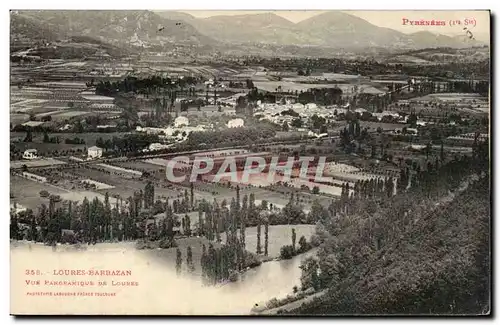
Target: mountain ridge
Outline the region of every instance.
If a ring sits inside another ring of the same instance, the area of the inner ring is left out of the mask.
[[[167,18],[175,16],[180,19],[188,17],[190,23],[202,33],[220,41],[231,42],[256,42],[283,45],[313,45],[333,47],[353,47],[365,46],[405,48],[426,48],[430,46],[459,47],[467,47],[481,44],[478,42],[463,42],[463,38],[457,38],[445,35],[440,35],[426,31],[424,35],[418,34],[407,34],[391,29],[375,25],[362,18],[340,11],[327,11],[295,23],[272,12],[242,14],[238,15],[219,15],[203,18],[198,18],[186,13],[174,11],[159,11],[160,15]],[[264,30],[265,26],[256,24],[259,17],[272,17],[274,22],[281,22],[280,26],[273,26],[276,30],[269,32]],[[246,20],[253,29],[251,32],[243,30],[241,20]]]

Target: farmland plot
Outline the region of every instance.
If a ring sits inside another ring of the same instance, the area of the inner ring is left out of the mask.
[[[61,195],[69,192],[69,191],[45,183],[41,183],[34,181],[18,176],[11,176],[10,181],[10,189],[11,193],[14,197],[10,199],[28,208],[33,209],[35,212],[41,204],[46,204],[48,207],[49,199],[40,197],[40,191],[44,190],[49,192],[50,194]]]

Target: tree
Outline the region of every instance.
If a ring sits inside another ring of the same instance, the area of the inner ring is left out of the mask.
[[[176,254],[176,271],[177,275],[180,275],[182,266],[182,254],[180,249],[178,248],[177,247]]]
[[[20,239],[20,232],[18,222],[18,220],[15,214],[11,214],[10,221],[10,238],[13,239],[17,240]]]
[[[303,121],[299,118],[295,118],[293,121],[292,119],[291,126],[297,128],[301,128],[303,124]]]
[[[190,183],[190,208],[193,209],[194,205],[194,187],[193,183]]]
[[[301,236],[298,243],[299,245],[299,253],[302,253],[308,250],[308,244],[306,238],[303,236]]]
[[[257,254],[261,254],[262,253],[261,248],[261,223],[260,218],[259,218],[257,226],[257,245],[256,252]]]
[[[265,237],[264,250],[264,255],[267,256],[268,256],[268,241],[269,227],[269,223],[268,220],[265,224],[265,230],[264,228],[265,233]]]
[[[26,131],[26,136],[23,141],[24,142],[32,142],[32,131],[30,127],[28,127]]]
[[[293,251],[295,251],[296,241],[296,233],[295,228],[292,228],[292,245]]]
[[[315,289],[315,290],[319,289],[320,281],[319,283],[318,271],[319,267],[318,262],[314,257],[309,257],[305,260],[304,260],[300,267],[302,271],[301,280],[302,289],[304,290],[311,287]]]
[[[193,261],[192,251],[191,246],[188,246],[187,249],[187,256],[186,261],[188,269],[190,273],[193,273],[195,269]]]
[[[154,185],[150,182],[148,182],[145,187],[144,192],[144,208],[149,209],[147,208],[151,208],[154,206],[154,202],[155,192]]]

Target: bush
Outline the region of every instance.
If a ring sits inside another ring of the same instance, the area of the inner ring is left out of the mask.
[[[163,238],[165,239],[160,240],[159,247],[165,249],[177,247],[175,240],[171,240],[167,238]]]
[[[282,247],[281,248],[280,253],[280,257],[283,259],[291,259],[294,255],[294,250],[292,245],[286,245]]]
[[[254,254],[247,251],[245,251],[245,263],[244,267],[247,268],[247,267],[252,268],[256,267],[262,264],[262,263],[258,257]]]
[[[297,251],[297,254],[300,254],[305,252],[309,250],[313,247],[312,244],[307,242],[304,236],[301,236],[300,240],[299,238],[299,247]]]

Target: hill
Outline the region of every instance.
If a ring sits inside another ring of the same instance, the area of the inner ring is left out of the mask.
[[[483,315],[491,312],[490,288],[491,274],[490,248],[491,210],[490,176],[488,170],[488,143],[483,143],[476,159],[466,158],[454,159],[438,169],[431,169],[416,176],[416,183],[407,191],[379,201],[366,200],[349,202],[349,216],[342,212],[321,220],[317,233],[322,242],[316,258],[308,260],[304,265],[302,283],[326,291],[325,295],[304,304],[292,312],[300,314],[355,314],[359,315],[386,314],[450,315],[457,314]]]
[[[362,18],[339,11],[329,11],[302,21],[298,23],[294,23],[273,13],[230,15],[221,15],[204,18],[197,18],[189,14],[172,11],[162,11],[157,14],[168,19],[178,20],[188,23],[195,27],[199,32],[219,41],[233,44],[254,43],[288,46],[292,45],[299,46],[321,46],[335,49],[356,50],[370,48],[408,49],[417,49],[433,47],[467,47],[482,44],[478,41],[466,40],[462,37],[451,37],[443,35],[438,35],[428,32],[419,32],[409,35],[387,28],[380,27],[370,23]]]
[[[91,36],[112,44],[123,46],[134,46],[145,47],[157,45],[180,44],[187,44],[196,45],[214,43],[211,39],[201,34],[192,26],[186,23],[165,19],[150,11],[108,10],[66,10],[62,11],[50,10],[41,10],[39,11],[20,11],[19,14],[43,25],[47,29],[57,31],[58,36],[66,39],[72,36]]]
[[[199,20],[194,25],[201,29],[208,35],[219,40],[229,42],[256,42],[282,45],[299,44],[303,45],[312,44],[322,44],[321,40],[305,33],[297,26],[288,20],[272,13],[264,13],[260,14],[227,16],[215,16]]]
[[[46,27],[38,21],[34,19],[13,13],[10,14],[10,41],[11,51],[28,48],[38,44],[45,44],[48,42],[57,40],[57,33]]]
[[[330,11],[307,19],[298,23],[300,29],[314,36],[323,40],[325,45],[337,47],[384,47],[389,46],[393,47],[404,46],[407,44],[407,37],[401,33],[391,29],[378,27],[358,17],[338,11]]]

